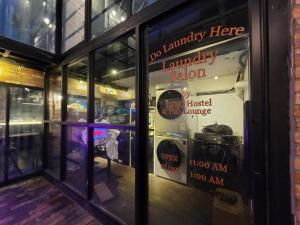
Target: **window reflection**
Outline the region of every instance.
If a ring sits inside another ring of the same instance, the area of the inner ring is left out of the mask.
[[[93,38],[104,32],[114,26],[126,20],[129,12],[129,7],[130,1],[128,0],[96,0],[92,0],[92,38]]]
[[[0,3],[0,7],[1,11],[0,16],[0,35],[13,39],[50,52],[55,52],[55,27],[56,5],[56,0],[2,0]]]
[[[146,7],[152,4],[158,0],[133,0],[132,3],[132,10],[133,14],[137,13]]]
[[[62,29],[62,51],[64,52],[68,50],[83,40],[84,40],[84,34],[85,12],[85,0],[63,0],[63,13],[62,22],[63,20]]]

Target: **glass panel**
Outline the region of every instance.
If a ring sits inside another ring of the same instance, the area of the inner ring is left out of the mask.
[[[68,107],[67,119],[68,121],[79,122],[86,122],[87,120],[87,83],[88,63],[88,59],[86,58],[70,66],[69,68],[68,79],[68,88],[67,109]]]
[[[135,36],[129,36],[104,47],[96,51],[95,56],[95,123],[126,124],[135,124]]]
[[[44,102],[43,103],[44,95],[43,91],[26,88],[11,87],[10,90],[10,104],[9,137],[9,178],[12,178],[32,173],[41,169],[42,159],[43,130]]]
[[[132,10],[133,14],[137,13],[146,7],[152,4],[158,0],[133,0],[132,5]]]
[[[249,200],[247,196],[248,187],[246,170],[247,154],[247,132],[244,123],[247,119],[246,110],[249,103],[249,70],[248,63],[249,47],[247,26],[248,22],[248,12],[246,6],[243,10],[235,8],[248,1],[226,1],[222,7],[223,12],[232,11],[229,17],[218,19],[209,19],[215,15],[219,15],[218,7],[214,4],[202,11],[202,1],[195,2],[176,14],[167,18],[153,25],[149,32],[149,97],[150,101],[149,118],[149,153],[154,165],[153,174],[149,173],[149,201],[150,225],[157,225],[165,224],[172,225],[183,224],[220,225],[237,224],[244,225],[249,224]],[[188,15],[181,19],[180,15]],[[210,20],[208,24],[201,22]]]
[[[92,200],[103,207],[115,216],[128,224],[134,224],[135,210],[134,205],[135,181],[134,161],[134,157],[135,145],[135,133],[127,130],[110,129],[94,128],[94,196]]]
[[[61,113],[62,87],[62,77],[60,73],[58,74],[52,74],[49,79],[49,120],[52,121],[60,121],[61,119]]]
[[[33,69],[26,67],[25,67],[21,64],[16,63],[16,62],[11,60],[7,60],[2,58],[0,61],[0,82],[6,83],[13,84],[28,86],[43,88],[44,84],[44,79],[43,72]]]
[[[37,0],[1,0],[0,3],[0,35],[7,37],[50,52],[55,53],[55,29],[56,21],[55,23],[56,11],[56,0],[43,0],[45,1]]]
[[[6,91],[6,87],[2,86],[0,86],[0,181],[1,183],[4,179],[5,169],[5,141],[6,123],[6,98],[7,96]]]
[[[84,40],[84,36],[85,12],[85,0],[78,0],[74,1],[70,0],[63,0],[63,7],[62,28],[62,51],[64,52],[71,48],[80,42]]]
[[[67,127],[67,170],[66,183],[68,184],[82,195],[86,195],[87,181],[87,128],[81,127],[69,126],[71,127]]]
[[[51,124],[50,122],[49,127],[48,145],[47,152],[47,167],[46,171],[50,173],[52,175],[58,178],[60,177],[60,173],[61,147],[61,124]]]
[[[112,27],[126,20],[129,12],[130,2],[129,0],[92,0],[92,23],[91,21],[92,27],[92,38],[94,38]]]

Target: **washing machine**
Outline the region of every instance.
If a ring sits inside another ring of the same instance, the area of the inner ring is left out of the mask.
[[[155,130],[164,130],[183,131],[187,131],[187,117],[184,113],[184,99],[181,93],[181,89],[170,89],[166,90],[160,90],[156,92],[156,99],[155,122]]]
[[[187,183],[187,142],[188,144],[186,132],[178,131],[158,131],[155,136],[154,143],[155,147],[154,160],[154,173],[158,176],[166,178],[170,180],[185,184]]]

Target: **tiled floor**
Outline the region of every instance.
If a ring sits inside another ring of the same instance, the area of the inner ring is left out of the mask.
[[[94,217],[63,194],[60,190],[48,182],[45,178],[38,177],[2,188],[0,188],[0,225],[75,225],[104,225],[97,221]]]

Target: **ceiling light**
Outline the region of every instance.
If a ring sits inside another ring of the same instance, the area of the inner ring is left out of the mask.
[[[117,15],[115,14],[117,14],[115,10],[112,10],[112,15],[115,16]]]
[[[118,74],[117,73],[117,70],[114,69],[110,72],[114,75]]]
[[[214,79],[217,80],[220,78],[217,76],[215,76]]]
[[[48,25],[49,23],[50,25],[50,21],[49,18],[45,17],[47,18],[44,18],[44,23]]]

